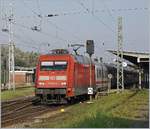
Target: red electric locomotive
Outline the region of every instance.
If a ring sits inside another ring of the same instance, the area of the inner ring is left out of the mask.
[[[75,98],[80,96],[87,95],[87,90],[90,85],[90,62],[89,58],[84,56],[79,55],[75,55],[69,54],[68,50],[60,49],[54,49],[51,54],[43,55],[39,56],[39,61],[36,70],[36,80],[35,84],[36,90],[35,89],[36,96],[40,97],[43,103],[44,102],[48,103],[48,102],[52,103],[57,102],[55,103],[60,103],[66,101],[70,101]],[[91,67],[92,65],[91,80],[92,86],[95,90],[96,88],[96,83],[95,79],[98,77],[95,77],[95,66],[92,62]]]
[[[93,61],[90,63],[90,59],[88,57],[80,55],[75,55],[69,54],[68,50],[62,49],[54,49],[51,54],[44,55],[40,55],[36,70],[35,91],[36,96],[40,98],[41,102],[46,103],[59,103],[70,102],[75,99],[78,98],[82,97],[87,97],[88,89],[89,86],[90,88],[90,64],[92,69],[91,72],[91,83],[94,93],[93,95],[95,95],[97,91],[107,90],[108,86],[108,74],[112,73],[112,81],[111,79],[112,88],[116,86],[116,67],[112,65],[108,65],[101,62],[95,61]],[[136,84],[138,79],[136,79],[137,77],[137,73],[133,70],[130,69],[132,68],[125,68],[124,71],[125,80],[124,81],[126,85],[130,84]],[[134,80],[130,78],[136,78]],[[129,79],[128,77],[129,75],[130,77]]]

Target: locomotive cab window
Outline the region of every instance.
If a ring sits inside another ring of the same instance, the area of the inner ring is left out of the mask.
[[[57,70],[66,70],[67,68],[67,62],[65,61],[42,61],[40,66],[40,70],[42,71],[46,71]]]
[[[43,71],[45,71],[52,70],[54,66],[54,62],[50,61],[42,61],[40,66],[40,70]]]
[[[54,64],[55,64],[54,67],[55,65],[54,69],[57,70],[66,70],[67,68],[67,62],[65,61],[55,61]]]

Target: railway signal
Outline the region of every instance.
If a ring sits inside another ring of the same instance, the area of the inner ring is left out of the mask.
[[[89,55],[91,58],[92,54],[94,54],[94,41],[92,40],[87,40],[86,45],[86,51]]]
[[[88,93],[90,89],[92,91],[93,91],[92,84],[92,59],[91,58],[94,53],[94,41],[92,40],[87,40],[86,43],[86,51],[89,55],[90,59],[90,87],[88,89]],[[91,92],[90,97],[90,101],[92,101],[92,96],[93,92]]]

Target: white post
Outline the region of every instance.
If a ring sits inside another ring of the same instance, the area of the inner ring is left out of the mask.
[[[111,87],[111,82],[112,74],[108,74],[108,93],[110,93]]]
[[[0,45],[0,92],[1,90],[1,86],[2,88],[1,81],[1,74],[2,76],[1,66],[2,62],[1,57],[1,43]]]
[[[11,60],[10,56],[11,58],[10,52],[11,54],[10,50],[11,52],[10,48],[11,50],[10,46],[10,42],[9,44],[9,51],[8,64],[9,65],[8,68],[9,78],[7,79],[9,79],[8,83],[9,81],[8,85],[8,89],[11,89],[11,74],[10,71],[11,69],[10,66],[11,68],[10,61],[11,63],[10,59]]]
[[[0,96],[1,94],[1,85],[2,87],[1,82],[1,72],[2,74],[1,70],[1,66],[2,62],[1,57],[1,43],[0,46]],[[0,107],[0,111],[1,113],[1,109]],[[0,120],[1,122],[1,118],[0,116]],[[1,102],[0,105],[1,107]],[[1,123],[0,126],[1,128]]]
[[[92,88],[92,64],[91,55],[90,58],[90,88]],[[90,94],[90,101],[92,101],[92,94]]]
[[[139,69],[139,89],[141,89],[141,76],[142,72],[141,74],[141,69]]]

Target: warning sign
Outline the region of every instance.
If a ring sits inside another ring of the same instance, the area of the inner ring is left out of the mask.
[[[88,94],[93,94],[93,89],[94,88],[90,87],[88,89]]]

